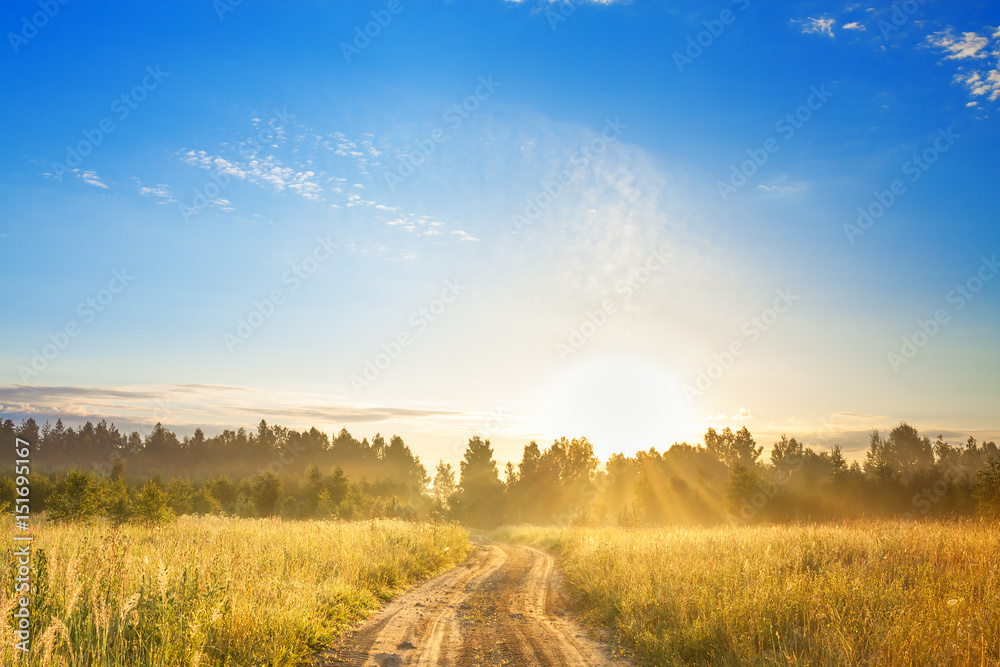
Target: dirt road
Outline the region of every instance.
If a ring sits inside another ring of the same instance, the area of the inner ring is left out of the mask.
[[[489,666],[627,666],[623,659],[612,659],[606,647],[587,638],[585,632],[569,617],[565,598],[560,591],[557,571],[552,557],[534,548],[488,543],[481,544],[468,562],[421,585],[389,603],[385,609],[354,632],[341,648],[318,657],[317,664],[324,666],[379,667],[424,666],[474,667]]]

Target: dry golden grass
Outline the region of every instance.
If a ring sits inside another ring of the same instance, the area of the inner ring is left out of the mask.
[[[994,665],[1000,663],[1000,536],[996,525],[973,523],[862,522],[845,525],[736,527],[643,530],[511,527],[500,530],[500,538],[543,546],[558,553],[568,580],[589,620],[610,627],[617,640],[635,651],[638,663],[661,666],[688,664],[745,665]]]
[[[130,526],[115,528],[108,524],[46,525],[36,528],[33,559],[32,646],[28,659],[16,664],[35,665],[177,667],[181,665],[293,665],[327,644],[353,621],[375,610],[380,602],[417,580],[463,561],[467,552],[467,532],[457,526],[420,524],[383,520],[353,523],[228,519],[208,517],[152,527]],[[14,563],[11,540],[0,550],[0,611],[12,603]],[[10,613],[0,616],[1,664],[15,664]]]

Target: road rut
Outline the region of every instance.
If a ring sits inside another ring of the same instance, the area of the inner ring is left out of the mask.
[[[625,667],[629,664],[623,658],[613,658],[608,647],[589,638],[570,615],[553,558],[542,551],[524,546],[487,543],[478,546],[467,563],[428,581],[389,603],[380,613],[355,630],[339,648],[317,656],[315,664],[324,667],[469,667],[510,666],[553,667],[558,666]]]

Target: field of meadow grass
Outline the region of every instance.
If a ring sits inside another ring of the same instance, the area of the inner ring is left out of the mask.
[[[1000,532],[996,524],[880,521],[824,525],[642,529],[502,527],[496,538],[535,545],[557,553],[570,588],[587,621],[609,628],[614,640],[633,651],[638,665],[1000,665]]]
[[[116,525],[105,522],[36,525],[32,573],[35,592],[30,601],[32,642],[29,658],[16,660],[19,665],[115,666],[172,667],[195,665],[295,665],[329,643],[349,625],[410,584],[465,560],[468,532],[454,524],[411,524],[396,519],[349,523],[329,521],[293,521],[182,517],[178,522],[154,526]],[[15,665],[12,619],[15,562],[12,543],[13,521],[8,517],[6,542],[0,550],[0,633],[5,639],[0,651],[0,664]]]

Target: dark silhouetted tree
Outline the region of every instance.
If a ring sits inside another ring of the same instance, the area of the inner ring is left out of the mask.
[[[484,441],[478,436],[474,436],[469,442],[460,466],[459,490],[456,496],[459,510],[464,519],[474,525],[493,525],[498,524],[502,516],[503,487],[499,477],[497,465],[493,457],[493,450],[488,439]]]

